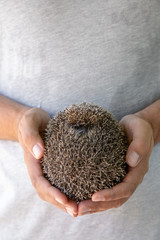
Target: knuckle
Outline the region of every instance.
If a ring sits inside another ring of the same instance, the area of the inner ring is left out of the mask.
[[[103,201],[108,201],[108,196],[106,195],[103,196]],[[112,195],[111,196],[110,194],[109,199],[112,199]]]
[[[145,174],[142,176],[141,177],[138,184],[139,185],[143,182],[144,176]]]
[[[110,195],[111,199],[115,199],[116,197],[116,193],[114,189],[111,193],[111,197]]]
[[[44,198],[43,194],[39,191],[37,191],[37,193],[40,198],[40,199],[44,200]]]
[[[43,193],[40,191],[38,182],[36,178],[32,178],[31,182],[32,180],[32,184],[35,189],[37,193],[41,200],[42,199],[44,202],[45,200],[45,198],[44,193]]]
[[[122,203],[119,201],[117,201],[114,207],[114,208],[118,208],[121,207]]]
[[[146,174],[149,170],[149,163],[147,164],[146,165],[144,173]]]
[[[129,198],[131,197],[136,188],[134,184],[129,188],[128,188],[126,193],[126,197]]]
[[[129,189],[126,195],[126,197],[129,197],[127,198],[131,197],[132,193],[133,195],[133,189],[131,189],[133,188]]]
[[[38,178],[33,177],[31,180],[32,184],[36,191],[39,197],[44,201],[46,201],[45,195],[43,191],[42,193],[40,186],[39,188],[39,183],[37,179]]]
[[[148,147],[145,141],[139,141],[138,146],[139,151],[140,149],[141,155],[142,155],[148,151]]]
[[[22,132],[23,128],[23,117],[19,120],[18,127],[18,131],[21,132]]]
[[[23,136],[23,140],[24,142],[27,146],[31,144],[31,140],[32,140],[29,132],[25,132],[25,134]]]
[[[35,177],[31,177],[31,181],[33,186],[36,190],[37,192],[38,190],[38,182],[36,178]]]
[[[109,190],[109,196],[108,194],[104,195],[104,200],[106,201],[110,200],[110,201],[115,199],[117,195],[116,189],[113,187],[110,189]]]
[[[52,199],[56,198],[55,197],[53,194],[52,190],[52,186],[50,186],[47,190],[47,196]]]
[[[43,194],[39,191],[37,191],[37,193],[40,199],[44,201],[45,201],[45,198]]]
[[[31,110],[27,110],[29,111],[25,112],[21,119],[20,119],[19,124],[19,128],[22,132],[24,130],[29,118],[29,113],[27,113]]]

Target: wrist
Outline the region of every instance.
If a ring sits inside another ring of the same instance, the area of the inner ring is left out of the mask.
[[[19,122],[25,111],[26,112],[30,108],[11,99],[7,97],[0,94],[0,135],[0,139],[18,141],[18,128]]]
[[[155,102],[149,106],[144,109],[140,111],[135,114],[136,115],[140,117],[150,124],[151,128],[152,128],[153,132],[154,143],[155,145],[160,142],[160,100],[159,100]]]

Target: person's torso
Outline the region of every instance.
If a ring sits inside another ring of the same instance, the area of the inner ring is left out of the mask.
[[[37,106],[43,108],[52,114],[68,106],[73,103],[77,103],[85,101],[101,105],[114,113],[115,117],[119,119],[125,114],[134,112],[148,105],[155,100],[160,97],[159,88],[160,90],[160,2],[155,0],[115,1],[108,0],[97,1],[37,1],[17,0],[12,2],[8,0],[0,2],[0,93],[4,94],[29,106]]]

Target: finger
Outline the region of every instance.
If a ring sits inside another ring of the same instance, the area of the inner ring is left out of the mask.
[[[68,199],[68,203],[69,204],[65,205],[66,212],[67,211],[71,216],[76,217],[78,216],[78,207],[76,202],[72,200]]]
[[[92,197],[92,201],[96,202],[103,201],[112,201],[125,198],[129,198],[133,193],[134,192],[136,187],[132,184],[133,186],[131,187],[128,183],[124,182],[121,183],[115,186],[110,189],[105,189],[95,193]]]
[[[56,205],[56,207],[60,208],[71,215],[71,216],[76,217],[77,215],[77,206],[76,202],[75,202],[71,200],[67,199],[66,195],[64,194],[58,189],[54,187],[53,187],[43,176],[39,178],[36,183],[37,189],[36,189],[38,194],[42,200],[46,201],[54,205]]]
[[[81,202],[78,207],[78,215],[80,216],[93,213],[100,212],[108,210],[112,208],[117,208],[121,206],[122,204],[128,200],[128,198],[123,198],[125,199],[114,200],[116,201],[100,202],[94,202],[91,200],[86,200]]]
[[[25,160],[27,167],[32,183],[38,194],[43,200],[55,205],[55,202],[59,203],[58,204],[58,206],[60,206],[67,210],[67,212],[72,212],[75,216],[77,213],[77,206],[76,202],[69,200],[64,193],[63,193],[58,189],[52,186],[48,180],[44,178],[41,165],[37,159],[37,162],[35,158],[33,161],[33,157],[29,152],[27,153],[26,151],[25,156]]]
[[[93,194],[92,199],[92,201],[96,202],[97,201],[112,201],[125,198],[129,198],[135,191],[138,186],[143,180],[145,174],[143,161],[136,167],[134,168],[129,168],[129,170],[126,176],[121,183],[120,183],[109,189],[105,189],[97,192]]]
[[[33,157],[29,152],[25,152],[24,158],[26,163],[29,175],[31,179],[33,185],[37,191],[39,194],[39,192],[43,192],[45,196],[51,196],[51,195],[59,202],[63,204],[66,204],[68,201],[67,197],[57,189],[51,185],[47,179],[45,177],[44,179],[42,168],[40,162]]]

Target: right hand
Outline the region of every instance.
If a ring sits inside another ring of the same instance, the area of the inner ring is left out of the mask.
[[[67,212],[74,217],[76,217],[78,208],[76,202],[68,199],[65,194],[64,194],[58,189],[52,186],[48,180],[44,177],[41,164],[40,165],[40,160],[44,153],[44,144],[42,139],[40,133],[44,131],[47,124],[50,119],[49,115],[43,110],[39,108],[31,108],[24,113],[19,122],[18,127],[18,140],[24,151],[24,159],[27,166],[28,172],[32,183],[39,196],[42,200],[46,201]]]

